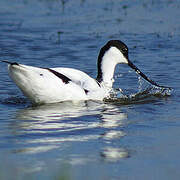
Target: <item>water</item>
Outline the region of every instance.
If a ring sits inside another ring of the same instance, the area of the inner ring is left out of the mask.
[[[155,1],[117,1],[113,0],[109,1],[98,0],[98,2],[88,0],[70,1],[50,0],[17,0],[13,1],[7,0],[0,0],[0,60],[16,61],[24,64],[45,67],[55,67],[60,66],[77,68],[84,71],[94,77],[96,76],[96,60],[100,47],[110,39],[119,39],[125,42],[129,47],[131,61],[155,81],[162,85],[173,87],[173,91],[166,94],[156,89],[143,93],[150,85],[139,79],[135,72],[124,64],[116,68],[116,76],[115,88],[121,88],[118,101],[96,102],[92,101],[82,102],[74,104],[69,102],[33,107],[8,77],[6,64],[0,64],[0,175],[0,179],[109,179],[113,180],[122,179],[179,179],[179,150],[180,146],[178,137],[180,136],[179,107],[180,88],[179,81],[180,64],[179,59],[180,24],[178,18],[180,14],[180,1],[161,0]]]

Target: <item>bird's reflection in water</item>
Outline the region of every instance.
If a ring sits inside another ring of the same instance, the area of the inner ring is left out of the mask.
[[[123,127],[127,118],[127,114],[121,111],[121,108],[114,105],[95,101],[91,101],[83,102],[85,101],[77,103],[67,102],[60,103],[44,105],[35,107],[28,107],[28,108],[19,110],[16,114],[15,121],[10,125],[13,135],[22,137],[23,143],[27,144],[27,147],[22,147],[14,150],[15,153],[39,153],[49,151],[53,149],[59,148],[66,142],[78,142],[92,140],[96,140],[100,138],[111,141],[111,139],[120,138],[126,135],[124,132],[116,127]],[[106,150],[103,157],[106,157],[107,152],[111,152]]]
[[[104,160],[108,162],[115,162],[123,158],[127,158],[129,157],[129,153],[127,149],[122,147],[118,147],[111,146],[113,140],[118,139],[118,141],[125,136],[126,136],[126,133],[120,128],[122,127],[126,124],[125,120],[127,120],[127,114],[120,112],[117,110],[115,110],[111,115],[110,112],[102,114],[102,127],[104,127],[109,130],[102,135],[103,139],[107,142],[105,145],[105,147],[101,150],[100,155],[103,159]],[[118,116],[116,112],[118,112],[119,115]],[[119,146],[119,142],[118,145]],[[117,127],[119,128],[116,128]]]
[[[45,105],[34,107],[29,107],[29,108],[18,111],[15,118],[22,121],[18,121],[22,129],[22,126],[25,130],[29,129],[28,130],[32,131],[32,133],[35,129],[37,134],[38,130],[39,130],[39,132],[43,133],[43,131],[48,132],[46,131],[51,132],[51,131],[56,132],[60,131],[62,132],[76,130],[80,128],[90,128],[95,127],[97,122],[95,121],[88,123],[86,116],[94,115],[98,115],[103,104],[90,101],[86,102],[79,102],[77,103],[67,102],[52,104]]]

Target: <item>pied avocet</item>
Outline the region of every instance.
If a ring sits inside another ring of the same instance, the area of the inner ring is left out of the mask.
[[[24,65],[16,62],[11,62],[4,60],[3,62],[8,63],[8,71],[10,76],[17,86],[20,88],[24,95],[28,97],[34,105],[35,104],[52,103],[65,101],[94,100],[102,100],[108,97],[112,89],[113,83],[113,77],[115,68],[117,64],[122,63],[127,64],[146,80],[153,85],[164,88],[166,87],[159,85],[150,79],[144,74],[129,60],[128,55],[128,48],[122,41],[118,40],[110,40],[100,50],[97,62],[97,70],[98,68],[97,78],[95,79],[91,77],[85,73],[79,70],[71,68],[65,68],[61,67],[55,68],[43,68]]]

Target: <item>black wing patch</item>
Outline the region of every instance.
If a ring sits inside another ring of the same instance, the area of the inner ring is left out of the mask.
[[[59,78],[66,84],[67,84],[72,80],[70,79],[66,76],[54,70],[48,68],[44,68],[50,71],[52,73]]]
[[[84,89],[86,95],[89,91],[87,89]]]
[[[65,84],[67,84],[71,81],[73,81],[71,79],[64,75],[54,70],[47,68],[43,68],[46,69],[62,80]],[[85,94],[87,94],[89,91],[86,89],[84,89]]]

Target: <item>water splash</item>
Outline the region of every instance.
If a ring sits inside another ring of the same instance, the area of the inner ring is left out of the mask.
[[[146,82],[140,77],[138,77],[138,84],[139,84],[138,88],[137,93],[133,93],[129,94],[124,90],[120,88],[114,89],[111,90],[110,95],[109,97],[105,99],[105,102],[112,102],[123,104],[129,104],[144,103],[152,101],[157,100],[157,98],[162,98],[167,97],[171,95],[173,90],[172,88],[158,87],[154,85],[152,85]]]

